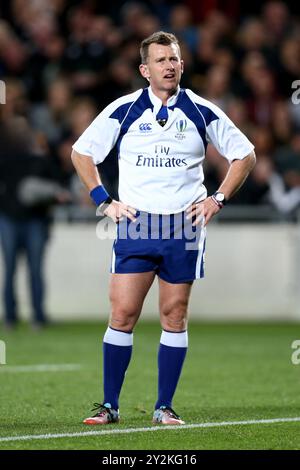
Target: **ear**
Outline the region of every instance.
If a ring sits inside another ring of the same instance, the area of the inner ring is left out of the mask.
[[[139,69],[142,76],[149,81],[150,77],[150,72],[149,74],[148,68],[146,64],[140,64]]]
[[[185,61],[181,60],[181,73],[185,72],[184,71],[184,62]]]

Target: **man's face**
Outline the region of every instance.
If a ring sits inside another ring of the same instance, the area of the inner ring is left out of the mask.
[[[146,64],[140,64],[140,71],[143,77],[148,79],[154,92],[162,92],[164,91],[171,92],[176,90],[179,84],[183,70],[183,62],[180,57],[179,53],[179,49],[176,44],[166,45],[162,45],[153,43],[149,45],[148,56]]]

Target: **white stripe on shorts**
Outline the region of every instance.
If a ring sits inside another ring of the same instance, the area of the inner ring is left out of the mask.
[[[204,253],[204,244],[206,236],[206,227],[202,226],[204,225],[202,223],[198,246],[198,254],[197,258],[195,274],[195,278],[198,279],[200,278],[201,268],[202,261]]]
[[[116,257],[114,249],[114,246],[112,249],[112,253],[111,268],[111,273],[115,273],[115,269]]]

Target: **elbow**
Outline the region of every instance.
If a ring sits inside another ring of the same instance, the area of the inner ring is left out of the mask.
[[[256,155],[254,151],[251,153],[251,170],[253,169],[256,163]]]
[[[74,167],[77,170],[79,166],[82,159],[82,158],[81,154],[80,154],[73,149],[71,153],[71,160]]]
[[[71,156],[71,160],[73,164],[74,168],[76,165],[76,161],[78,157],[78,155],[76,151],[72,149]]]
[[[249,172],[252,171],[256,164],[256,155],[254,151],[252,151],[248,156],[248,164]]]

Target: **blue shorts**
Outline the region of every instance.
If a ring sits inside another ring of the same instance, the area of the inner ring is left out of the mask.
[[[200,224],[192,228],[192,221],[186,219],[186,212],[168,215],[154,214],[138,211],[136,216],[137,221],[133,222],[126,218],[117,223],[117,236],[113,246],[111,268],[111,273],[137,273],[153,271],[162,279],[170,283],[178,283],[189,282],[204,277],[204,264],[206,229]]]

